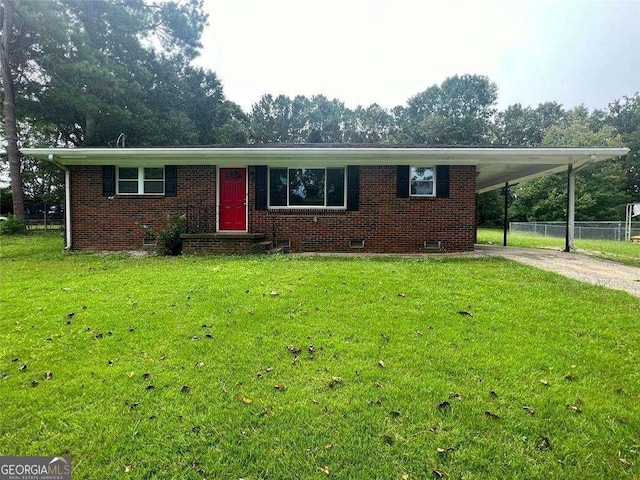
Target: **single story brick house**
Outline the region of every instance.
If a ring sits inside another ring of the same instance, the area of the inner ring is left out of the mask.
[[[66,248],[84,250],[139,250],[153,242],[147,231],[165,229],[170,217],[186,215],[186,232],[183,236],[184,252],[246,253],[282,246],[292,252],[349,252],[422,253],[432,251],[458,252],[473,250],[476,233],[476,194],[527,179],[624,155],[629,150],[619,148],[432,148],[421,145],[306,145],[250,145],[238,147],[178,148],[24,148],[22,154],[53,162],[65,171],[66,187],[65,212]]]

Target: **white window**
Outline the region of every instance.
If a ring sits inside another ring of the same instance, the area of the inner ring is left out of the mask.
[[[345,188],[345,168],[270,168],[269,177],[269,207],[311,208],[345,208],[346,193]]]
[[[163,167],[118,167],[117,172],[117,194],[126,195],[137,195],[144,194],[163,195],[165,182]]]
[[[431,167],[410,167],[410,196],[420,196],[431,197],[435,196],[435,168]]]

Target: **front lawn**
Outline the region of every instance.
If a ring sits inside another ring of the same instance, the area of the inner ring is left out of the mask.
[[[301,258],[296,256],[137,258],[121,254],[95,255],[62,252],[58,236],[0,238],[0,451],[2,455],[71,455],[74,478],[379,478],[383,479],[452,478],[637,478],[640,474],[640,356],[639,299],[623,293],[581,283],[500,259],[367,259]]]

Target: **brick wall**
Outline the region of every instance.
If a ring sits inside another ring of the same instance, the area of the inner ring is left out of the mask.
[[[425,241],[441,242],[445,251],[472,251],[475,238],[475,184],[476,174],[474,166],[450,166],[450,198],[430,198],[420,197],[396,198],[396,166],[366,166],[360,168],[360,200],[359,211],[353,212],[340,211],[288,210],[254,211],[250,213],[250,229],[254,232],[265,232],[268,239],[287,240],[291,242],[290,251],[365,252],[414,253],[425,252]],[[255,171],[250,167],[249,205],[255,205]],[[350,240],[364,240],[364,248],[356,249],[349,246]]]
[[[450,198],[396,198],[396,166],[366,166],[360,168],[360,210],[355,212],[314,210],[284,210],[255,211],[255,172],[253,167],[249,167],[249,233],[266,233],[267,239],[290,240],[292,253],[308,251],[417,253],[425,252],[424,241],[441,242],[445,252],[472,250],[475,239],[475,166],[451,166],[450,171]],[[166,228],[168,216],[179,215],[194,207],[213,214],[216,201],[216,166],[178,166],[178,197],[140,196],[117,196],[111,199],[102,196],[102,166],[71,166],[73,249],[112,250],[141,249],[145,234],[139,224],[146,224],[158,230]],[[349,247],[349,240],[364,240],[364,249],[355,249]],[[209,218],[208,223],[214,227],[215,219]]]
[[[144,224],[159,230],[165,229],[171,216],[184,214],[188,208],[198,208],[204,211],[215,212],[216,194],[216,166],[195,166],[178,166],[178,186],[177,197],[168,197],[148,195],[134,196],[117,196],[112,198],[102,197],[102,166],[71,166],[71,175],[72,248],[87,250],[129,250],[142,248],[145,232],[139,225]],[[216,224],[210,218],[210,223]]]

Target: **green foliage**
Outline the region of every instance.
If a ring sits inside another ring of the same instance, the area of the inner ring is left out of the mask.
[[[587,167],[576,174],[576,220],[585,221],[624,220],[625,204],[631,199],[625,191],[627,177],[622,160],[597,163]],[[524,182],[514,188],[514,198],[509,212],[510,218],[514,221],[557,221],[566,217],[567,176],[564,172]],[[602,125],[597,118],[592,118],[587,109],[581,106],[567,112],[562,121],[547,128],[542,136],[542,145],[551,147],[623,146],[623,140],[612,125]]]
[[[24,232],[25,229],[23,224],[16,219],[13,215],[8,215],[7,219],[1,222],[0,223],[0,235],[16,235]]]
[[[157,250],[160,255],[171,256],[180,255],[182,252],[182,241],[180,237],[185,231],[185,227],[186,215],[180,215],[178,216],[170,217],[167,228],[161,231],[156,234],[157,242]]]
[[[435,85],[409,99],[407,108],[398,111],[401,123],[400,136],[410,142],[438,145],[485,145],[491,142],[491,119],[496,111],[497,93],[497,85],[481,74],[456,76],[447,78],[440,86]]]
[[[64,253],[59,238],[23,236],[0,241],[0,300],[0,372],[9,376],[0,380],[0,451],[39,456],[63,451],[73,457],[74,478],[382,478],[434,478],[434,469],[452,478],[482,479],[637,478],[640,385],[637,380],[638,298],[498,259],[361,259],[269,257],[157,257]]]

